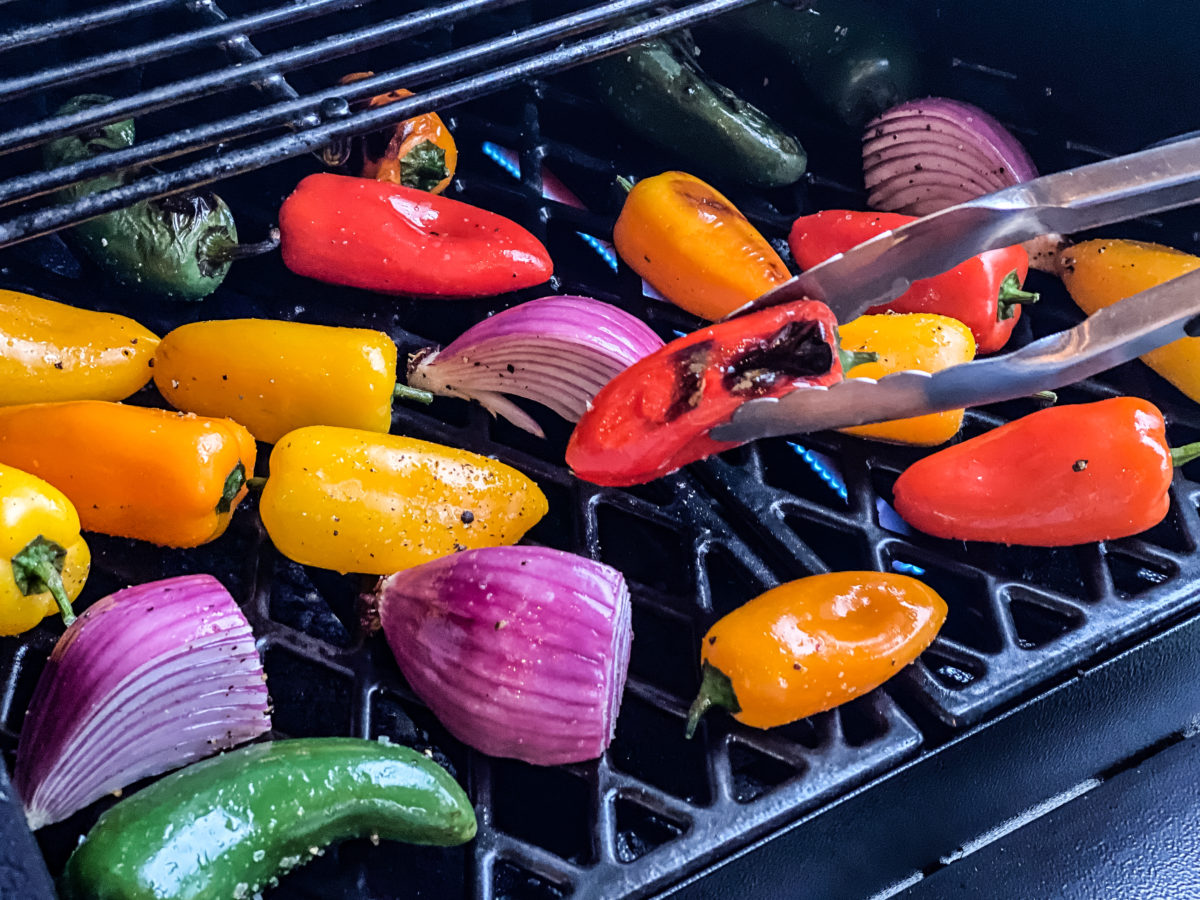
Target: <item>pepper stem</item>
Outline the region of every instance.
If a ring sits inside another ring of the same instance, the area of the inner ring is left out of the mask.
[[[266,484],[268,480],[266,476],[256,476],[245,480],[246,487],[250,490],[261,490]]]
[[[1058,396],[1054,391],[1046,390],[1034,392],[1031,396],[1033,398],[1045,402],[1051,405],[1057,404]]]
[[[848,372],[853,368],[857,366],[878,361],[878,352],[857,350],[851,351],[845,350],[839,347],[837,352],[844,372]]]
[[[616,179],[617,183],[627,193],[631,192],[635,184],[633,180],[624,176],[617,175]]]
[[[394,387],[393,396],[394,399],[403,399],[421,403],[425,405],[430,405],[433,401],[434,397],[434,393],[421,389],[412,387],[406,384],[398,382]]]
[[[244,465],[240,460],[227,477],[223,488],[221,497],[214,510],[219,514],[230,513],[234,501],[246,482],[246,474]]]
[[[70,626],[76,618],[62,580],[61,575],[67,552],[60,544],[38,535],[11,559],[11,564],[15,583],[24,596],[28,596],[49,591],[58,606],[65,625]]]
[[[688,740],[692,738],[701,717],[713,706],[723,707],[734,713],[741,711],[741,706],[737,700],[730,678],[706,661],[703,665],[701,686],[698,693],[689,710],[685,735]]]
[[[1036,303],[1040,298],[1040,293],[1024,291],[1021,287],[1021,281],[1015,269],[1005,276],[999,288],[997,307],[997,321],[1002,321],[1013,317],[1016,305]]]
[[[206,250],[208,259],[211,264],[217,266],[240,259],[264,254],[272,251],[278,247],[280,240],[280,232],[277,226],[268,230],[268,236],[265,240],[255,243],[243,243],[213,242]]]
[[[1171,462],[1174,467],[1178,467],[1190,462],[1200,457],[1200,442],[1196,442],[1170,449]]]

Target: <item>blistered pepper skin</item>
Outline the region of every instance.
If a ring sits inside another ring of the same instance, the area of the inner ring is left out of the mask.
[[[865,572],[834,572],[798,579],[764,593],[716,622],[701,641],[701,655],[706,671],[715,670],[727,678],[736,699],[735,719],[755,728],[776,727],[829,709],[879,686],[915,658],[931,643],[945,619],[948,606],[936,592],[915,578],[895,573]]]
[[[1092,240],[1069,247],[1061,254],[1059,272],[1065,286],[1078,307],[1089,315],[1133,294],[1150,288],[1200,267],[1200,258],[1163,245],[1128,240]],[[1194,401],[1200,402],[1200,338],[1186,337],[1142,355],[1141,360]]]
[[[81,399],[122,400],[139,390],[150,380],[152,359],[160,338],[133,320],[123,316],[86,310],[16,291],[0,290],[0,406]]]
[[[913,313],[861,316],[839,327],[842,351],[873,352],[878,355],[877,361],[858,364],[846,372],[846,377],[878,379],[892,373],[908,370],[934,372],[973,360],[976,346],[970,328],[957,320],[943,315]],[[919,446],[934,446],[948,441],[960,430],[964,411],[960,409],[868,425],[840,429],[846,433],[874,440]]]
[[[519,471],[487,457],[417,439],[335,427],[315,426],[290,432],[277,443],[270,457],[270,471],[259,506],[264,526],[278,550],[293,561],[338,571],[380,575],[393,573],[459,550],[513,544],[546,514],[549,505],[539,487]]]
[[[58,607],[49,590],[26,595],[18,584],[14,560],[36,540],[50,541],[65,551],[65,557],[60,561],[62,586],[68,600],[75,600],[86,581],[90,566],[90,551],[80,532],[79,517],[70,501],[60,491],[41,479],[12,467],[0,464],[0,635],[20,634],[34,627],[45,617],[57,611]]]
[[[392,397],[396,379],[397,348],[389,336],[376,330],[259,319],[237,319],[191,323],[173,330],[164,337],[155,358],[154,381],[163,397],[178,409],[203,415],[231,418],[247,427],[257,440],[272,443],[291,430],[320,423],[387,433],[392,422]]]
[[[84,530],[143,540],[169,547],[195,547],[223,534],[238,503],[247,491],[234,474],[240,466],[246,478],[253,473],[256,449],[251,433],[233,421],[100,401],[76,401],[0,408],[0,461],[39,476],[63,492],[76,507]],[[224,495],[231,484],[238,489],[230,497]]]
[[[622,260],[671,302],[696,315],[711,320],[717,320],[789,279],[790,274],[776,251],[735,206],[712,186],[687,173],[671,171],[639,181],[630,191],[614,229],[614,244]]]
[[[186,767],[161,779],[106,811],[69,859],[59,887],[64,900],[206,900],[255,897],[286,872],[313,859],[332,841],[369,837],[448,847],[469,841],[476,833],[476,820],[469,798],[449,773],[431,759],[411,748],[354,738],[307,738],[251,745]]]

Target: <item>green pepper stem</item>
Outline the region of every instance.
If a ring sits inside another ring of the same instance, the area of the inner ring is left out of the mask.
[[[1200,457],[1200,442],[1195,442],[1175,448],[1170,448],[1170,454],[1173,467],[1178,467],[1190,462]]]
[[[247,479],[245,483],[247,488],[254,491],[261,490],[266,484],[267,480],[267,476],[257,476]]]
[[[233,503],[246,483],[246,472],[243,464],[240,460],[227,477],[223,487],[222,495],[215,508],[216,513],[221,514],[229,513],[232,509]]]
[[[730,678],[706,661],[703,665],[701,686],[698,693],[689,710],[685,735],[688,740],[692,738],[701,717],[713,706],[723,707],[734,713],[740,712],[741,707],[737,699]]]
[[[1034,393],[1030,396],[1034,399],[1040,400],[1052,405],[1056,404],[1058,400],[1058,396],[1055,392],[1048,390],[1042,390]]]
[[[1040,293],[1024,291],[1021,287],[1021,281],[1015,269],[1005,276],[999,288],[997,303],[997,321],[1002,321],[1013,317],[1015,311],[1014,307],[1021,304],[1029,304],[1036,303],[1040,298]]]
[[[24,596],[28,596],[49,591],[58,606],[64,623],[69,627],[76,619],[61,577],[66,551],[60,544],[38,535],[13,557],[11,562],[15,583]]]
[[[232,243],[214,240],[206,249],[206,254],[209,262],[214,265],[219,265],[241,259],[264,254],[272,251],[277,248],[280,242],[280,232],[278,227],[272,227],[268,232],[268,236],[265,240],[255,243]]]
[[[618,175],[616,179],[618,185],[627,193],[631,192],[636,183],[633,180],[624,176]]]
[[[398,382],[394,387],[393,396],[394,399],[403,399],[421,403],[425,405],[430,405],[433,401],[434,397],[434,393],[421,389],[415,388],[403,383]]]
[[[857,350],[852,351],[844,350],[839,345],[838,354],[844,372],[848,372],[855,367],[861,365],[878,361],[878,352]]]

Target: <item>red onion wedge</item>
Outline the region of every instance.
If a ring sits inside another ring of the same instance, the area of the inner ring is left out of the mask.
[[[611,304],[580,296],[552,296],[520,304],[476,324],[445,348],[422,350],[408,360],[408,385],[438,394],[476,400],[494,415],[500,415],[524,430],[543,438],[543,431],[534,419],[504,395],[521,396],[545,406],[569,421],[577,422],[598,390],[618,373],[665,344],[645,323]]]
[[[990,114],[970,104],[946,98],[932,97],[896,105],[868,123],[863,136],[864,177],[870,208],[921,216],[1036,177],[1039,173],[1022,144]],[[1031,265],[1046,271],[1055,272],[1061,235],[1046,235],[1026,243]]]
[[[578,762],[598,757],[611,743],[626,678],[632,637],[629,594],[622,575],[607,565],[561,551],[540,547],[512,546],[465,551],[382,579],[377,590],[380,620],[388,642],[409,685],[456,738],[485,753],[545,766]]]
[[[271,726],[265,677],[249,623],[225,588],[210,575],[188,575],[125,588],[96,602],[78,617],[59,640],[36,687],[19,740],[14,776],[32,830],[62,820],[111,791],[235,746],[267,732]]]

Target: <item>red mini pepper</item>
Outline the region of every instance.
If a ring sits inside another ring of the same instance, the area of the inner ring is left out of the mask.
[[[554,268],[546,249],[533,235],[511,220],[464,203],[388,182],[324,173],[307,176],[283,203],[279,217],[282,257],[289,269],[298,274],[327,282],[392,294],[456,298],[493,295],[540,284],[548,280]]]
[[[870,308],[866,312],[931,313],[949,316],[963,322],[972,331],[979,354],[996,352],[1007,342],[1020,315],[1020,304],[1036,302],[1039,295],[1021,290],[1028,268],[1028,254],[1019,244],[1009,247],[985,252],[936,277],[917,281],[903,295],[887,304]],[[796,219],[789,236],[789,243],[796,262],[802,269],[808,269],[881,233],[913,221],[915,217],[893,213],[829,210]]]
[[[919,530],[942,538],[1040,546],[1065,546],[1135,535],[1158,524],[1168,512],[1172,468],[1200,455],[1200,445],[1194,444],[1172,451],[1166,443],[1163,415],[1153,404],[1137,398],[1121,397],[1091,403],[1049,407],[922,459],[903,472],[894,487],[895,509],[908,523]]]
[[[805,300],[770,308],[713,325],[676,340],[624,370],[600,390],[574,430],[566,452],[566,460],[577,476],[597,484],[619,486],[643,483],[669,473],[686,464],[735,447],[737,443],[716,441],[707,435],[710,429],[728,420],[736,408],[751,398],[783,396],[800,385],[827,385],[841,380],[843,370],[836,346],[836,319],[824,303]]]

